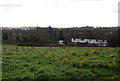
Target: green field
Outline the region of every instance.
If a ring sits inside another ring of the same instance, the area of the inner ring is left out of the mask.
[[[120,61],[118,53],[120,53],[120,48],[104,47],[28,47],[9,45],[3,45],[3,56],[2,61],[3,75],[3,79],[120,79],[119,66]]]

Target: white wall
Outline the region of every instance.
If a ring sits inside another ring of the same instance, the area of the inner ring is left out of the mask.
[[[86,42],[91,43],[98,44],[100,46],[106,46],[107,42],[105,39],[104,41],[102,40],[90,39],[82,39],[84,40],[76,38],[74,39],[75,38],[71,38],[71,42],[75,42],[84,43],[88,43]]]
[[[64,44],[64,41],[63,40],[59,40],[59,44]]]

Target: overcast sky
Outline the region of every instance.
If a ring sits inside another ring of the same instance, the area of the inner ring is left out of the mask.
[[[90,26],[106,26],[108,27],[113,26],[117,26],[118,24],[118,11],[117,13],[118,7],[118,1],[120,0],[0,0],[0,26],[10,27],[14,27],[33,26],[37,26],[37,25],[41,27],[48,27],[49,25],[53,27],[73,27]]]

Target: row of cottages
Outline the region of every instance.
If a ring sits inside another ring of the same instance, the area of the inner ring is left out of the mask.
[[[77,43],[81,44],[85,44],[97,46],[106,46],[107,45],[107,41],[106,40],[102,40],[90,39],[83,39],[75,38],[71,38],[71,43],[75,44],[79,44]]]
[[[11,41],[25,41],[26,40],[24,35],[20,33],[13,33],[12,35],[7,38]]]

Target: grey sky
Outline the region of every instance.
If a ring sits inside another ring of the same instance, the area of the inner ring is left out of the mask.
[[[73,27],[80,26],[88,26],[86,25],[93,26],[117,26],[118,24],[118,12],[117,14],[118,6],[118,1],[120,0],[0,0],[0,26],[13,27],[32,26],[37,26],[35,25],[44,26],[48,26],[50,25],[54,27],[70,27],[75,26]]]

